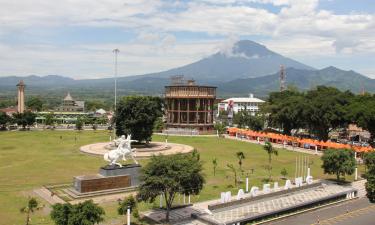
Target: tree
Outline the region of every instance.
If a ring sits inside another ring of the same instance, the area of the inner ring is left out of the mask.
[[[227,164],[227,167],[233,172],[234,176],[234,185],[236,186],[238,182],[237,181],[237,172],[234,166],[232,165],[234,164]]]
[[[242,160],[245,159],[245,154],[241,151],[237,152],[236,151],[236,155],[239,161],[238,162],[241,172],[242,170],[243,172],[242,167]]]
[[[103,101],[97,100],[90,100],[85,102],[85,106],[86,110],[91,111],[95,111],[102,108],[103,109],[107,109],[106,105]]]
[[[198,194],[202,189],[205,182],[202,172],[202,165],[201,161],[197,159],[197,157],[192,154],[175,154],[177,155],[165,156],[166,155],[153,156],[148,164],[143,169],[143,173],[140,178],[141,182],[137,198],[143,201],[153,202],[157,196],[162,194],[166,204],[166,222],[169,222],[169,214],[176,194],[179,193],[187,195],[192,194]]]
[[[366,94],[364,95],[359,95],[355,97],[353,101],[348,105],[348,116],[351,120],[351,121],[355,123],[364,129],[369,131],[371,135],[370,142],[371,145],[374,146],[373,140],[375,136],[375,95]]]
[[[217,159],[218,158],[214,158],[212,161],[213,167],[214,177],[216,174],[216,169],[218,164]]]
[[[82,118],[77,118],[75,125],[77,130],[82,130],[83,128],[83,122]]]
[[[54,121],[54,115],[52,112],[45,115],[45,125],[52,125]]]
[[[41,111],[43,108],[43,104],[44,104],[40,97],[34,96],[30,97],[26,102],[26,104],[27,108],[33,111]]]
[[[122,98],[117,107],[116,114],[114,119],[116,126],[116,135],[121,136],[121,135],[130,134],[132,135],[132,139],[138,140],[140,142],[146,141],[147,143],[151,141],[151,137],[153,132],[154,124],[157,119],[162,116],[162,99],[158,97],[146,96],[128,96]]]
[[[164,128],[164,124],[163,119],[162,117],[158,117],[155,121],[154,124],[154,128],[152,129],[156,132],[162,132]]]
[[[35,122],[36,114],[29,111],[27,111],[23,113],[17,113],[13,114],[13,119],[16,124],[17,122],[17,125],[22,126],[24,130],[27,127],[25,126],[30,126],[34,124]]]
[[[264,121],[263,117],[259,115],[252,115],[251,112],[250,112],[245,109],[245,110],[239,112],[234,115],[233,123],[237,124],[238,127],[247,127],[252,130],[259,131],[263,129]]]
[[[1,129],[3,130],[5,129],[7,124],[11,121],[11,119],[6,113],[2,112],[0,112],[0,131]]]
[[[118,214],[121,215],[127,215],[127,209],[129,208],[133,216],[138,214],[134,212],[138,211],[137,210],[137,203],[133,195],[128,196],[130,197],[124,199],[123,201],[119,201]]]
[[[105,213],[103,209],[91,200],[87,200],[87,201],[73,205],[69,203],[61,204],[59,203],[54,205],[50,215],[53,221],[54,220],[56,225],[93,225],[103,221]]]
[[[226,127],[224,123],[217,122],[216,124],[215,122],[214,129],[217,130],[218,134],[221,135],[225,133],[226,131]]]
[[[354,154],[353,151],[345,149],[336,150],[334,149],[329,149],[325,151],[324,151],[323,155],[321,158],[323,162],[322,167],[324,169],[324,173],[331,174],[336,174],[336,177],[339,182],[340,179],[340,175],[345,176],[346,174],[350,175],[354,173],[356,163],[354,158]]]
[[[62,203],[58,203],[52,206],[52,210],[50,214],[51,219],[55,222],[56,225],[68,225],[69,223],[69,218],[71,215],[73,211],[73,207],[75,207],[69,203],[61,204]]]
[[[270,143],[272,142],[266,141],[264,147],[263,145],[263,149],[267,152],[268,156],[269,166],[268,164],[269,175],[269,179],[271,179],[271,175],[272,167],[271,163],[272,159],[272,155],[276,155],[277,157],[278,153],[277,149],[273,148],[272,144]]]
[[[283,168],[281,171],[281,175],[283,176],[284,180],[288,174],[287,170],[285,169],[287,168]]]
[[[342,92],[337,89],[332,87],[318,86],[317,89],[308,91],[306,95],[305,101],[306,103],[302,113],[304,120],[311,132],[317,136],[319,140],[327,141],[329,138],[329,133],[330,131],[339,127],[346,127],[350,121],[348,117],[347,106],[352,100],[354,96],[349,92]]]
[[[20,209],[21,214],[22,213],[26,213],[26,225],[28,225],[30,220],[30,213],[33,213],[38,207],[38,203],[36,199],[34,198],[29,198],[27,205],[27,206],[24,207]]]
[[[367,181],[365,185],[366,191],[367,192],[366,195],[370,202],[375,203],[375,152],[369,152],[371,153],[367,153],[364,158],[365,160],[365,164],[367,168],[366,177]]]
[[[303,127],[304,123],[303,119],[302,114],[305,104],[304,94],[299,92],[296,90],[288,90],[281,92],[274,92],[270,93],[268,101],[260,107],[263,115],[268,115],[268,121],[271,126],[276,127],[282,129],[283,133],[287,135],[291,135],[292,129],[297,129]]]

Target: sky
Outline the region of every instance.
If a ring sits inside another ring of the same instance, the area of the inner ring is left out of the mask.
[[[61,75],[78,79],[112,77],[114,73],[114,54],[112,50],[116,48],[120,50],[118,57],[118,72],[120,76],[136,75],[161,71],[188,64],[208,56],[229,47],[237,40],[249,39],[265,45],[270,49],[283,55],[319,69],[332,65],[347,70],[354,70],[375,79],[375,0],[197,0],[193,1],[183,0],[35,0],[0,0],[0,76],[55,75]]]

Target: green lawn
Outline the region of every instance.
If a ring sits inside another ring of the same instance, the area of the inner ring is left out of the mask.
[[[25,218],[18,210],[27,202],[27,197],[32,189],[48,184],[72,182],[72,176],[97,173],[99,167],[105,164],[102,158],[84,154],[79,152],[79,146],[86,144],[106,141],[110,139],[107,131],[87,131],[83,132],[67,131],[15,131],[11,132],[0,132],[0,225],[22,224]],[[238,169],[238,161],[235,155],[236,151],[244,151],[246,158],[243,163],[244,174],[238,172],[243,181],[247,172],[254,168],[254,174],[250,174],[250,186],[255,185],[261,186],[263,179],[269,176],[264,167],[268,162],[267,155],[260,145],[211,137],[173,137],[169,136],[168,142],[182,143],[194,146],[200,153],[201,159],[204,163],[204,171],[207,182],[201,194],[192,198],[193,202],[219,198],[221,191],[232,190],[234,195],[239,187],[233,187],[233,173],[225,166],[231,162]],[[294,177],[295,163],[296,156],[303,154],[283,150],[279,150],[279,156],[273,156],[273,178],[281,185],[285,184],[280,175],[281,168],[286,168],[290,177]],[[32,224],[52,224],[48,215],[49,207],[46,207],[32,216]],[[320,158],[310,155],[310,161],[314,162],[312,166],[312,175],[316,178],[328,178],[322,174]],[[107,214],[106,219],[119,218],[116,213],[116,202],[103,205]],[[212,159],[216,157],[218,161],[217,172],[215,178],[213,174]],[[163,136],[155,136],[153,140],[158,141],[165,141]],[[141,204],[140,209],[150,208],[152,205]],[[244,184],[238,186],[244,188]],[[46,203],[39,199],[44,205]],[[141,164],[146,162],[141,160]]]

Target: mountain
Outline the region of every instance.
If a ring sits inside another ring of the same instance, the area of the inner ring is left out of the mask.
[[[265,96],[271,91],[279,90],[279,68],[282,64],[286,69],[286,80],[288,85],[293,85],[303,90],[309,89],[318,85],[334,86],[344,90],[350,90],[354,92],[359,92],[363,85],[366,91],[375,92],[375,81],[371,79],[353,71],[346,71],[333,67],[329,67],[318,70],[272,51],[266,47],[255,42],[247,40],[243,40],[235,43],[230,49],[220,51],[210,56],[193,63],[180,67],[161,72],[135,76],[119,77],[117,82],[119,95],[138,94],[163,94],[164,86],[170,84],[170,76],[177,75],[183,75],[187,78],[194,78],[198,84],[218,86],[218,96],[246,95],[250,92],[258,95]],[[60,98],[69,91],[75,96],[85,99],[98,98],[107,99],[113,97],[114,78],[76,80],[58,75],[51,75],[43,77],[33,75],[26,77],[0,77],[0,96],[15,96],[15,86],[21,78],[26,82],[28,93]]]
[[[375,92],[375,80],[355,72],[351,70],[349,71],[342,70],[332,66],[319,70],[304,70],[292,68],[288,68],[285,70],[286,78],[286,84],[294,86],[302,90],[307,90],[315,87],[319,85],[332,86],[336,87],[342,90],[349,90],[355,93],[359,93],[363,87],[366,91]],[[237,79],[222,84],[218,86],[218,90],[224,95],[239,95],[250,92],[261,96],[265,96],[270,92],[279,90],[279,73],[269,75],[255,78]]]
[[[213,83],[224,82],[236,79],[243,78],[258,77],[273,73],[280,69],[280,65],[284,65],[286,67],[291,67],[299,69],[314,70],[313,68],[289,58],[283,56],[268,49],[264,46],[252,41],[247,40],[243,40],[235,43],[230,50],[225,52],[221,51],[216,53],[208,57],[187,65],[151,75],[155,76],[167,78],[173,75],[184,75],[189,78],[192,78],[202,83]]]

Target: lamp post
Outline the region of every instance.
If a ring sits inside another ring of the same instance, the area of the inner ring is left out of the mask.
[[[120,51],[118,50],[120,49],[114,49],[113,52],[115,55],[115,89],[114,94],[115,98],[114,103],[114,114],[116,113],[117,109],[117,81],[118,65],[118,55]],[[114,122],[113,128],[114,136],[114,140],[116,136],[116,128],[115,130],[116,126],[116,123]]]

